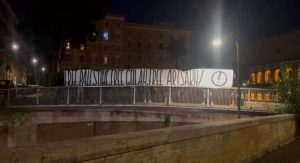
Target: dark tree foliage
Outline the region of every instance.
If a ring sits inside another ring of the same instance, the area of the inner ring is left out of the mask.
[[[288,74],[287,73],[287,65],[283,65],[282,67],[281,65],[281,82],[275,83],[275,87],[278,92],[278,100],[284,104],[284,106],[276,110],[277,112],[282,113],[293,113],[300,114],[300,82],[299,78],[295,75],[296,76],[292,76]]]

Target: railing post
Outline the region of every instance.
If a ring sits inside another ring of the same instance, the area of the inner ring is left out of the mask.
[[[67,88],[67,105],[71,104],[70,103],[70,91],[68,86]]]
[[[250,103],[251,99],[251,93],[249,88],[248,90],[248,100]]]
[[[133,105],[137,104],[136,103],[136,87],[133,87]]]
[[[172,89],[173,88],[169,87],[168,92],[168,101],[167,105],[172,105],[172,97],[171,92],[172,94]]]
[[[8,94],[7,99],[7,104],[9,107],[10,103],[10,99],[9,88],[7,91],[7,96]]]
[[[207,106],[211,105],[209,104],[210,96],[209,98],[210,94],[210,91],[208,87],[207,90],[207,100],[206,98],[207,102]]]
[[[39,102],[39,96],[38,98],[39,89],[37,87],[36,94],[36,103],[38,106]]]
[[[99,87],[99,103],[101,106],[102,102],[102,87]]]

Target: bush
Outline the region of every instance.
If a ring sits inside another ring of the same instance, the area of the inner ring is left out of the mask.
[[[287,113],[300,114],[300,81],[298,77],[298,79],[294,78],[291,77],[286,74],[286,66],[282,66],[281,71],[282,72],[281,77],[282,81],[275,84],[275,88],[278,92],[278,100],[284,104],[284,107],[276,109],[278,110],[275,110],[279,113]]]

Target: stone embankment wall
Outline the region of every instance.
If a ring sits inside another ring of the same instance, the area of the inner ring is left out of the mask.
[[[172,162],[235,162],[249,160],[258,156],[269,150],[277,147],[282,144],[294,140],[296,133],[296,119],[294,115],[278,115],[272,116],[240,119],[218,122],[211,122],[193,125],[167,128],[148,131],[126,133],[114,135],[86,138],[78,140],[59,142],[32,147],[11,149],[1,152],[0,162],[30,163],[41,162],[81,162],[90,163],[113,162]]]

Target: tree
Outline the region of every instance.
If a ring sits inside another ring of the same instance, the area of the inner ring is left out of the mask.
[[[296,78],[296,75],[294,78],[290,76],[286,70],[287,70],[287,65],[283,65],[282,67],[281,65],[281,82],[279,82],[275,83],[275,87],[278,93],[278,100],[284,104],[284,106],[278,109],[277,108],[277,112],[282,113],[287,113],[300,114],[300,82],[299,78]]]
[[[179,64],[179,59],[187,54],[187,50],[184,46],[184,44],[182,40],[172,39],[172,40],[168,49],[169,54],[176,59],[176,66],[177,70],[179,67],[178,62]]]

